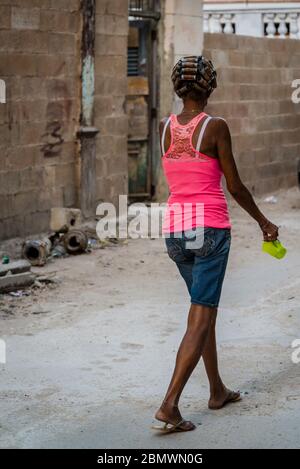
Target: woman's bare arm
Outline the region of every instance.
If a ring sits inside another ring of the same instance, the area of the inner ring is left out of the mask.
[[[225,120],[218,118],[216,118],[214,123],[216,127],[216,142],[219,160],[226,180],[227,189],[240,206],[249,213],[252,218],[257,221],[263,233],[264,240],[269,241],[276,240],[278,236],[278,227],[269,221],[257,206],[251,194],[240,178],[232,151],[232,145],[230,132],[227,124]]]

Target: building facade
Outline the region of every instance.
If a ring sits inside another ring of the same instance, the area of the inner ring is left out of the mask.
[[[300,39],[300,2],[296,0],[289,1],[283,0],[264,1],[260,0],[249,0],[245,1],[235,0],[206,0],[203,7],[204,11],[204,31],[212,33],[221,33],[253,36],[258,37],[274,37]]]

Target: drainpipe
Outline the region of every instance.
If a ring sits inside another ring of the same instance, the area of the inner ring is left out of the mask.
[[[81,107],[80,128],[78,134],[81,145],[81,173],[80,196],[80,204],[83,216],[86,218],[95,215],[96,191],[96,136],[99,130],[93,125],[94,115],[95,74],[94,62],[95,48],[95,24],[96,0],[82,0],[81,4],[82,22],[81,62]]]

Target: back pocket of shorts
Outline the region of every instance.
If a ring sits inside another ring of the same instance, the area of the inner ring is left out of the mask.
[[[175,262],[182,262],[186,260],[186,257],[183,251],[182,240],[179,238],[166,238],[165,243],[166,241],[167,252],[170,258]]]
[[[202,246],[201,246],[194,248],[192,246],[193,243],[189,243],[189,250],[195,254],[197,256],[201,257],[205,257],[209,255],[214,251],[216,244],[215,230],[212,228],[205,228],[204,233],[204,237],[203,241]]]

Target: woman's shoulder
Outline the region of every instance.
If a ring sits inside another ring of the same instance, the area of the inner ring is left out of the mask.
[[[215,129],[216,130],[228,130],[228,126],[227,122],[225,118],[220,116],[215,116],[209,115],[210,119],[210,126],[212,123],[212,125]]]
[[[211,119],[212,122],[219,124],[224,125],[224,123],[227,123],[226,119],[224,117],[220,116],[216,116],[209,114],[208,115]]]

